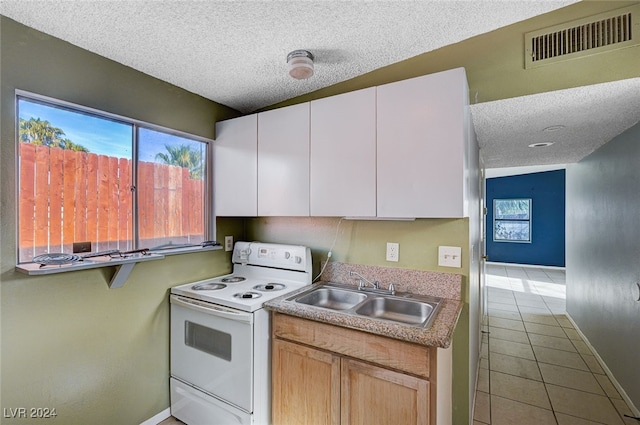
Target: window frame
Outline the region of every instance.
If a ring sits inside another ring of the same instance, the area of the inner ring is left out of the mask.
[[[20,215],[19,211],[20,199],[20,160],[19,149],[20,120],[18,103],[20,99],[46,104],[45,106],[57,107],[81,114],[85,113],[96,117],[118,122],[132,126],[132,151],[131,160],[132,186],[137,188],[138,170],[139,129],[143,128],[197,141],[206,144],[205,172],[205,195],[203,209],[204,241],[216,240],[216,222],[213,203],[213,139],[193,134],[159,125],[86,106],[19,89],[16,89],[14,99],[15,125],[15,144],[16,148],[15,159],[15,192],[16,226],[15,230],[16,240],[15,252],[17,265],[30,263],[30,261],[20,261]],[[132,197],[133,230],[131,239],[134,249],[138,249],[140,242],[138,193],[137,189]],[[202,251],[202,246],[151,250],[151,252],[165,255],[178,254]]]
[[[493,242],[500,243],[532,243],[532,198],[525,198],[519,197],[517,198],[499,198],[493,199],[493,221],[492,236]],[[527,240],[523,240],[501,239],[496,238],[496,222],[513,222],[526,223],[528,224],[529,232],[528,231],[529,239]],[[529,207],[528,215],[528,219],[518,219],[516,218],[500,219],[497,218],[497,210],[496,206],[499,201],[524,201],[528,201]]]

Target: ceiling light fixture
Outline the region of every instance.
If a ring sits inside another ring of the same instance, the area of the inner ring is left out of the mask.
[[[314,73],[314,56],[308,50],[294,50],[287,55],[288,72],[291,77],[298,80],[310,78]]]
[[[547,147],[552,145],[555,143],[553,142],[543,142],[541,143],[536,143],[528,145],[528,147],[533,148]]]

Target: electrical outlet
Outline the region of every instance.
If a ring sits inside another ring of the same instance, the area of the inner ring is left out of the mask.
[[[233,249],[233,236],[225,236],[225,251],[232,251]]]
[[[91,252],[92,250],[92,243],[89,241],[85,242],[74,242],[72,246],[73,252],[74,253],[84,253]]]
[[[389,261],[398,262],[399,260],[399,244],[397,243],[387,243],[386,250],[386,260]]]
[[[461,247],[439,246],[438,251],[438,266],[461,268]]]

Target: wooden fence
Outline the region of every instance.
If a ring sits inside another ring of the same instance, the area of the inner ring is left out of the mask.
[[[21,262],[28,261],[36,255],[51,252],[72,252],[72,242],[92,241],[94,251],[113,249],[127,250],[132,249],[133,229],[133,198],[131,168],[131,161],[127,159],[20,143],[19,170],[20,175],[19,200],[19,257]],[[204,181],[189,178],[189,170],[181,167],[139,161],[137,187],[140,247],[149,247],[170,243],[200,243],[204,234],[203,212],[204,200]]]

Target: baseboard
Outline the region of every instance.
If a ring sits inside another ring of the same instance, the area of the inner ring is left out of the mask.
[[[161,412],[141,423],[140,425],[156,425],[163,421],[171,416],[170,409],[169,407]]]
[[[486,261],[487,266],[488,265],[503,266],[508,266],[526,268],[535,268],[555,270],[564,271],[567,269],[565,267],[553,266],[540,265],[522,264],[512,263],[496,262]]]
[[[470,415],[469,418],[469,423],[472,424],[474,423],[475,412],[476,396],[477,398],[479,376],[480,368],[480,358],[478,362],[478,367],[477,367],[475,380],[473,396],[471,402],[471,404],[469,410]]]
[[[596,350],[591,344],[587,338],[582,332],[571,316],[567,313],[565,314],[583,340],[595,357],[607,376],[608,376],[614,386],[635,416],[640,416],[640,411],[634,404],[628,396],[625,391],[616,379],[604,361],[600,356]]]
[[[481,367],[483,338],[486,335],[483,330],[482,330],[480,334],[480,348],[478,354],[478,358],[475,376],[475,381],[473,387],[473,395],[469,412],[470,410],[470,424],[474,424],[475,409],[477,393],[478,391],[479,375]],[[480,328],[484,330],[484,325]]]

